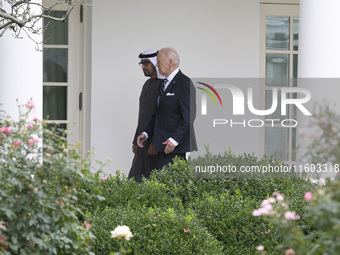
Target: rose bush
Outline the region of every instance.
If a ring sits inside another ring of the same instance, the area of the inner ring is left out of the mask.
[[[304,156],[307,163],[321,164],[325,163],[335,166],[332,168],[335,178],[329,179],[314,179],[319,185],[301,195],[306,202],[299,214],[291,210],[292,202],[290,199],[284,200],[283,195],[275,193],[276,198],[272,208],[259,208],[252,212],[255,217],[261,217],[276,228],[277,235],[283,242],[277,247],[287,255],[302,254],[327,254],[334,255],[339,254],[340,250],[340,190],[340,179],[335,174],[339,172],[340,154],[340,141],[339,137],[340,129],[340,117],[327,105],[316,104],[314,110],[309,132],[304,130],[299,134],[307,139],[308,144],[306,145],[307,151]],[[258,252],[262,254],[270,254],[264,244],[264,249]]]
[[[83,222],[80,222],[78,216],[81,212],[77,199],[77,192],[83,192],[76,187],[85,177],[81,174],[81,170],[86,170],[86,161],[79,157],[77,147],[69,147],[66,142],[66,131],[60,129],[56,126],[52,127],[45,122],[33,117],[34,109],[34,103],[30,102],[25,105],[19,105],[19,118],[13,119],[4,112],[0,112],[0,220],[6,223],[6,245],[1,246],[0,254],[27,254],[31,255],[38,254],[92,254],[90,250],[90,243],[92,236],[89,228],[82,226]]]

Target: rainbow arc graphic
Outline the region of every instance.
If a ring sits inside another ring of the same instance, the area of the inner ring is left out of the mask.
[[[197,82],[197,83],[205,86],[211,90],[217,97],[219,101],[221,106],[222,106],[222,102],[220,97],[216,90],[211,86],[205,83],[201,82]],[[213,100],[215,104],[216,106],[217,104],[217,103],[212,93],[207,89],[199,87],[197,87],[197,88],[202,90],[206,92]]]

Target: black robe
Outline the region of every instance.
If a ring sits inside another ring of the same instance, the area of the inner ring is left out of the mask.
[[[139,102],[139,110],[138,123],[133,141],[133,145],[137,145],[137,138],[146,128],[148,124],[152,117],[155,113],[157,105],[157,100],[159,93],[159,87],[162,80],[158,79],[154,79],[150,78],[144,84],[140,95]],[[142,148],[137,147],[137,151],[133,159],[131,168],[129,173],[128,178],[134,177],[135,181],[140,182],[143,176],[147,178],[150,176],[150,172],[158,167],[158,163],[159,159],[158,155],[154,156],[149,156],[147,152],[151,142],[153,141],[153,137],[149,137],[144,143],[144,147]]]

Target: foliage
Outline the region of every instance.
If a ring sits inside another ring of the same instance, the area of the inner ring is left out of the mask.
[[[308,203],[302,216],[292,210],[289,204],[286,200],[276,202],[272,211],[262,216],[268,222],[274,226],[277,231],[277,235],[284,241],[277,247],[281,250],[289,250],[295,254],[313,254],[317,255],[326,254],[339,254],[340,248],[339,235],[340,237],[340,229],[339,225],[340,219],[339,213],[340,207],[340,181],[337,179],[329,185],[321,187],[313,193],[309,192],[305,193],[305,198]],[[305,224],[299,224],[301,217]],[[266,250],[261,253],[265,254]]]
[[[77,147],[68,147],[66,143],[66,134],[64,130],[60,130],[56,127],[47,129],[48,124],[31,117],[34,104],[30,101],[28,105],[19,105],[19,116],[16,121],[1,111],[0,126],[0,219],[7,224],[6,235],[8,248],[4,254],[91,254],[89,246],[92,236],[90,230],[79,222],[77,215],[81,214],[77,199],[77,186],[84,177],[80,171],[84,166],[86,161],[79,158]]]
[[[93,175],[94,182],[90,185],[86,182],[82,182],[82,187],[90,193],[95,193],[106,199],[91,201],[85,218],[91,222],[93,232],[96,237],[93,244],[93,252],[105,255],[120,249],[119,242],[110,238],[110,231],[118,225],[128,225],[135,236],[125,245],[132,254],[255,254],[255,247],[261,244],[265,245],[270,254],[281,254],[275,247],[283,243],[283,239],[278,237],[275,227],[262,218],[255,217],[251,214],[261,203],[262,199],[270,196],[275,190],[286,194],[296,211],[303,214],[306,203],[303,198],[304,193],[309,190],[313,190],[314,186],[310,181],[299,178],[193,178],[192,173],[192,167],[188,162],[176,159],[174,164],[165,167],[160,171],[154,171],[149,178],[137,183],[118,172],[116,176],[103,176],[100,172]],[[258,162],[269,164],[276,163],[267,158],[259,159],[253,155],[242,155],[236,156],[229,152],[219,157],[225,161],[224,157],[238,165],[262,164]],[[210,163],[216,157],[208,152],[205,156],[195,160],[201,164]],[[297,223],[304,226],[304,219]],[[82,203],[84,199],[80,197],[78,202]]]
[[[282,162],[267,157],[259,158],[250,154],[234,155],[230,150],[222,155],[212,155],[208,150],[206,155],[187,161],[176,159],[172,165],[165,166],[161,171],[154,171],[149,178],[137,183],[132,179],[128,179],[118,171],[116,176],[104,176],[100,171],[93,174],[89,172],[90,162],[86,159],[81,159],[77,151],[77,146],[73,147],[66,144],[66,132],[57,128],[46,128],[46,123],[28,117],[34,105],[30,103],[20,107],[21,111],[18,121],[14,121],[3,113],[0,120],[0,198],[0,219],[3,233],[0,233],[0,254],[92,254],[110,255],[117,251],[129,254],[282,254],[282,250],[289,254],[339,254],[339,239],[340,181],[336,180],[320,188],[307,179],[299,178],[291,173],[266,175],[250,174],[239,176],[225,174],[195,173],[195,166],[226,165],[239,169],[243,166],[282,166]],[[117,226],[129,226],[134,237],[129,241],[113,238],[112,230]],[[305,196],[307,191],[313,193],[312,198]]]
[[[0,224],[0,250],[1,252],[5,252],[6,249],[8,249],[8,246],[5,241],[6,241],[7,238],[2,234],[2,231],[5,231],[6,229],[5,223],[1,221]]]
[[[118,250],[119,246],[118,240],[111,241],[108,234],[114,225],[123,224],[130,225],[135,237],[127,244],[127,248],[132,250],[136,254],[221,254],[221,244],[215,240],[213,236],[200,224],[195,215],[191,210],[183,211],[179,211],[172,208],[163,209],[159,208],[145,208],[134,209],[121,207],[115,208],[108,208],[98,214],[93,223],[94,228],[94,232],[97,237],[94,246],[97,254],[109,254],[109,251]]]
[[[300,254],[315,255],[328,254],[332,255],[339,254],[340,250],[340,217],[339,213],[340,209],[340,180],[337,175],[335,178],[326,180],[322,179],[316,180],[319,184],[319,187],[312,189],[304,194],[304,197],[307,202],[306,206],[301,207],[301,212],[296,209],[297,201],[290,199],[275,203],[272,213],[261,216],[264,220],[276,227],[278,235],[282,240],[282,244],[278,246],[279,249],[286,250],[286,254]],[[314,133],[307,135],[309,142],[305,156],[308,161],[317,164],[324,163],[337,165],[339,167],[340,157],[340,152],[339,148],[340,142],[338,135],[340,131],[340,121],[339,117],[328,105],[324,106],[317,104],[314,109],[313,118],[310,125],[310,129]],[[298,220],[291,220],[292,212],[298,215]],[[332,168],[334,174],[334,170],[339,171],[340,168]],[[300,224],[301,219],[305,224]],[[266,254],[266,250],[260,252]],[[306,135],[305,132],[300,135]]]
[[[339,137],[340,129],[340,116],[335,113],[331,106],[325,105],[315,104],[313,112],[313,117],[311,120],[309,127],[312,132],[305,132],[302,134],[308,137],[307,151],[305,156],[309,162],[316,164],[327,163],[340,164],[340,141]]]

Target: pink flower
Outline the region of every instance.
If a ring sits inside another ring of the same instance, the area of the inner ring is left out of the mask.
[[[12,131],[11,127],[1,127],[0,130],[0,134],[1,132],[6,133],[10,133]]]
[[[106,176],[102,178],[103,183],[104,182],[109,178]]]
[[[88,223],[87,222],[86,220],[84,223],[85,228],[86,227],[90,227],[92,226]]]
[[[301,136],[303,136],[307,134],[307,130],[305,129],[298,129],[298,134]]]
[[[254,210],[252,214],[254,215],[252,216],[261,216],[262,215],[260,211],[261,210]]]
[[[264,210],[265,208],[269,213],[273,208],[273,206],[271,204],[267,204],[264,206]]]
[[[276,202],[275,198],[271,197],[269,199],[268,197],[268,202],[272,204]]]
[[[295,251],[291,248],[289,249],[287,249],[285,253],[285,255],[295,255]]]
[[[30,124],[26,127],[30,129],[31,128],[33,128],[33,126],[34,125]]]
[[[38,121],[40,120],[36,117],[35,117],[31,120],[35,122]]]
[[[265,205],[269,204],[269,201],[266,199],[262,201],[261,206],[264,207],[265,207]]]
[[[312,200],[313,196],[312,192],[309,191],[305,193],[304,196],[305,201],[309,202],[310,201]]]
[[[283,201],[284,199],[283,195],[279,194],[280,195],[277,195],[276,199],[279,201]]]
[[[284,216],[285,216],[286,220],[295,220],[300,219],[300,216],[299,215],[295,215],[297,214],[293,211],[291,211],[293,212],[287,211]]]
[[[14,146],[16,147],[20,146],[21,143],[19,141],[15,141],[17,142],[14,142]]]
[[[39,138],[35,138],[33,139],[29,139],[29,142],[30,144],[35,143],[39,143],[40,139],[39,141]]]
[[[330,140],[330,144],[333,145],[337,145],[338,143],[338,141],[334,139],[332,140]]]
[[[328,123],[328,119],[326,117],[322,117],[321,116],[320,121],[323,125],[327,125]]]
[[[29,102],[26,106],[29,108],[34,108],[35,106],[33,102]]]
[[[257,209],[260,211],[261,215],[268,215],[270,211],[271,210],[269,210],[266,208],[259,208],[261,209]]]

